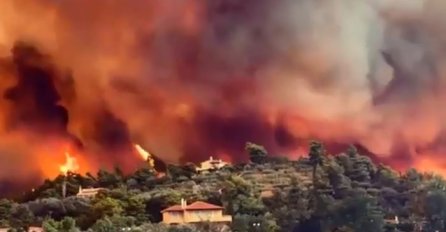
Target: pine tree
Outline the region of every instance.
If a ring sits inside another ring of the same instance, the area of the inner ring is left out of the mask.
[[[310,144],[309,158],[311,166],[312,166],[312,170],[313,186],[315,190],[317,187],[317,178],[316,174],[318,166],[321,166],[323,163],[323,158],[326,154],[325,148],[324,148],[323,144],[317,141],[312,141]]]
[[[265,162],[267,162],[266,161],[268,154],[267,150],[262,146],[254,143],[248,142],[247,142],[245,146],[245,149],[248,153],[250,157],[250,161],[257,164],[261,164]]]

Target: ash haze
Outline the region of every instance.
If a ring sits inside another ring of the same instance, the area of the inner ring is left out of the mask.
[[[375,157],[400,169],[414,167],[446,173],[446,160],[442,158],[446,143],[444,102],[446,43],[446,2],[442,0],[214,0],[91,1],[87,0],[1,0],[0,5],[0,82],[1,100],[0,179],[9,186],[12,178],[27,183],[43,177],[53,177],[58,174],[58,165],[64,162],[65,147],[76,150],[82,172],[119,165],[126,170],[131,170],[141,164],[131,145],[136,142],[167,162],[197,161],[212,155],[225,157],[234,161],[243,160],[243,145],[248,140],[265,145],[272,152],[297,157],[310,139],[319,139],[336,148],[351,143],[358,144]]]

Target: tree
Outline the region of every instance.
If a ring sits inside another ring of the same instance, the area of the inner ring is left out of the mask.
[[[245,150],[248,152],[250,159],[251,162],[258,164],[264,163],[266,161],[268,154],[267,150],[262,146],[249,142],[247,142],[245,146]]]
[[[188,180],[192,178],[192,176],[196,173],[196,169],[194,164],[190,163],[187,164],[182,166],[172,165],[168,165],[167,168],[168,175],[174,180],[179,180],[183,181],[184,180]]]
[[[378,167],[375,180],[381,186],[391,187],[393,188],[397,186],[398,182],[398,173],[391,168],[382,164],[378,166]]]
[[[145,167],[145,168],[138,169],[131,177],[132,179],[136,180],[140,187],[144,188],[145,187],[150,187],[149,185],[153,183],[153,181],[156,177],[156,174],[152,168]]]
[[[135,219],[132,217],[128,217],[116,215],[115,216],[109,217],[107,216],[101,219],[100,219],[91,227],[92,231],[97,232],[115,232],[122,231],[124,230],[122,229],[133,228],[135,224]]]
[[[376,166],[373,163],[369,157],[365,156],[359,154],[355,146],[350,146],[347,151],[347,154],[339,157],[338,160],[343,167],[344,167],[346,176],[352,180],[352,184],[358,187],[367,188],[371,186],[371,180],[375,177],[377,170]]]
[[[16,204],[18,205],[14,205],[12,211],[11,215],[10,224],[15,228],[26,228],[32,224],[34,222],[35,218],[33,214],[27,205],[21,204]]]
[[[123,177],[122,172],[118,169],[116,169],[115,172],[109,172],[105,170],[99,170],[97,175],[97,179],[99,186],[106,188],[118,187],[123,181]]]
[[[384,223],[384,217],[379,207],[374,199],[368,196],[361,193],[356,193],[353,197],[349,197],[344,199],[338,203],[331,213],[332,216],[329,218],[334,218],[332,227],[336,228],[349,228],[353,231],[376,232],[383,231]]]
[[[96,218],[102,218],[106,216],[110,217],[116,215],[120,215],[123,211],[122,203],[119,201],[110,197],[107,197],[100,199],[95,203],[93,205],[92,210],[95,217]]]
[[[97,218],[95,218],[94,213],[92,209],[92,203],[95,203],[95,200],[91,201],[87,199],[75,197],[69,197],[64,199],[63,199],[62,203],[66,213],[65,216],[69,216],[75,218],[77,223],[77,226],[84,230],[85,230],[91,226],[95,222]]]
[[[13,203],[10,201],[6,199],[1,199],[0,202],[0,227],[8,227],[9,225],[8,219],[11,217]]]
[[[92,207],[91,202],[87,199],[75,197],[69,197],[62,200],[63,207],[65,210],[66,214],[75,217],[83,215],[84,215],[90,212]]]
[[[328,180],[334,192],[336,197],[340,198],[347,195],[351,190],[351,183],[350,179],[345,176],[344,173],[344,168],[336,162],[336,160],[332,157],[328,157],[327,160],[327,164],[324,168],[327,175]]]
[[[140,226],[141,230],[142,231],[159,232],[167,232],[169,227],[164,224],[160,223],[147,223]]]
[[[316,178],[317,167],[322,165],[323,163],[323,158],[326,154],[325,148],[324,147],[322,143],[316,141],[312,141],[310,144],[309,158],[311,166],[312,166],[312,171],[313,185],[316,190],[316,185],[317,179]]]
[[[281,231],[292,231],[296,224],[304,218],[308,218],[310,216],[309,207],[308,191],[302,186],[296,181],[298,180],[293,179],[290,186],[289,190],[276,190],[274,196],[270,198],[262,199],[269,212],[271,212],[273,217],[276,218],[278,226],[280,226]]]
[[[60,223],[59,228],[61,229],[58,231],[63,232],[74,232],[79,231],[76,227],[76,223],[74,219],[70,217],[65,217]]]
[[[232,226],[231,224],[232,231],[237,232],[254,232],[258,231],[267,232],[274,232],[279,231],[279,227],[277,225],[275,220],[270,213],[266,213],[265,215],[257,215],[241,214],[237,214],[234,216]]]
[[[242,178],[238,176],[230,176],[224,183],[222,199],[223,203],[230,214],[242,214],[259,215],[264,213],[264,206],[258,195],[255,192],[254,186],[253,186]]]
[[[62,219],[66,213],[66,209],[65,209],[61,200],[57,198],[45,198],[41,199],[38,199],[27,204],[29,208],[33,213],[36,217],[41,217],[43,218],[47,216],[50,216],[55,219],[58,220]]]
[[[46,219],[42,224],[42,228],[43,226],[44,231],[49,232],[58,232],[59,227],[59,223],[53,219],[49,218],[50,219]]]
[[[431,230],[432,231],[438,230],[439,231],[445,231],[446,229],[446,194],[444,191],[440,190],[435,190],[427,194],[425,207],[426,215],[427,219],[429,223],[428,223]]]
[[[423,177],[416,169],[412,168],[408,170],[407,171],[403,176],[402,178],[415,185],[422,181]]]
[[[322,229],[321,224],[319,218],[315,217],[309,217],[308,219],[306,218],[299,223],[293,230],[293,232],[322,232]]]
[[[94,232],[117,232],[118,230],[113,224],[111,220],[107,217],[106,218],[97,220],[95,224],[91,227],[91,230]]]
[[[67,217],[62,220],[62,221],[59,222],[52,219],[48,219],[43,222],[42,225],[42,226],[46,232],[78,232],[79,230],[76,226],[76,224],[74,219],[69,217]]]
[[[127,199],[125,203],[124,209],[126,213],[127,216],[131,216],[137,219],[138,222],[142,222],[147,220],[148,217],[145,212],[146,205],[143,199],[139,197],[133,196]]]

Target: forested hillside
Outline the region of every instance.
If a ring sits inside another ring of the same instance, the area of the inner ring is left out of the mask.
[[[116,231],[128,227],[135,231],[221,231],[207,223],[195,226],[169,227],[157,223],[162,220],[160,210],[179,203],[182,197],[189,202],[199,200],[224,206],[226,214],[234,215],[230,231],[274,231],[331,232],[338,231],[349,232],[358,231],[369,232],[392,231],[446,231],[446,182],[442,177],[427,173],[420,173],[412,169],[401,174],[384,165],[373,163],[369,158],[358,153],[354,147],[350,147],[345,153],[333,155],[327,154],[322,143],[312,142],[307,156],[295,161],[268,154],[264,147],[248,142],[245,149],[250,156],[251,162],[244,164],[237,164],[206,173],[198,173],[194,164],[179,166],[168,165],[166,175],[161,175],[149,167],[140,169],[130,175],[125,175],[117,168],[113,172],[101,170],[95,175],[90,174],[84,175],[73,173],[45,181],[41,186],[13,200],[7,199],[0,200],[0,227],[12,227],[18,230],[33,225],[43,225],[47,231]],[[79,187],[101,187],[106,189],[90,200],[76,197]],[[63,199],[61,190],[65,179],[67,188],[67,196]]]

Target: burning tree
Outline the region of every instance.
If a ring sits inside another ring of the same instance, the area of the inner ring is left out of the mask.
[[[149,170],[154,172],[155,173],[157,177],[161,177],[165,175],[165,171],[167,171],[167,166],[164,162],[153,155],[146,150],[140,145],[135,143],[134,147],[137,153],[148,165]]]
[[[150,168],[156,169],[155,168],[155,162],[151,154],[140,146],[141,145],[135,144],[134,146],[137,152],[143,160],[147,162]]]
[[[65,154],[66,160],[64,164],[59,167],[60,171],[65,177],[68,173],[69,172],[74,172],[78,170],[79,169],[79,165],[76,158],[72,156],[69,152],[65,152]]]
[[[62,174],[64,179],[62,185],[62,197],[65,198],[66,196],[66,178],[69,173],[77,171],[79,168],[79,166],[75,157],[71,156],[72,155],[68,152],[65,152],[66,160],[64,164],[60,166],[60,171]]]

